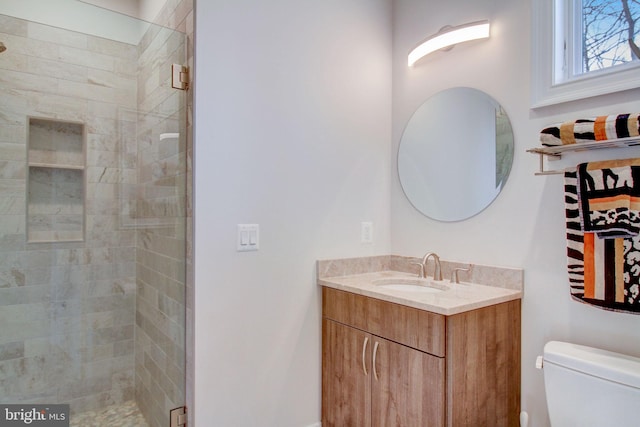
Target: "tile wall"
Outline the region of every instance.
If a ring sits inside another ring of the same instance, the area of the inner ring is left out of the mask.
[[[0,38],[8,48],[0,57],[0,207],[0,398],[4,402],[70,402],[73,414],[134,399],[135,253],[135,230],[120,225],[121,198],[135,186],[136,156],[129,150],[121,150],[125,142],[135,144],[135,138],[123,142],[120,130],[135,129],[136,116],[127,112],[136,111],[136,47],[129,45],[0,15]],[[82,123],[85,129],[86,162],[81,172],[61,172],[45,168],[34,170],[34,188],[28,188],[27,139],[29,117],[65,122]],[[84,177],[84,241],[67,242],[62,239],[47,243],[26,243],[28,190],[35,198],[34,207],[46,212],[41,190],[48,179],[58,173],[54,191],[74,200],[81,196],[78,184],[78,173]]]
[[[187,182],[186,166],[187,140],[184,93],[171,88],[171,63],[186,64],[186,40],[184,34],[155,24],[147,32],[138,46],[139,60],[138,96],[140,108],[138,135],[138,185],[136,201],[137,236],[136,257],[137,296],[136,307],[136,399],[141,410],[152,426],[169,426],[169,410],[185,404],[185,340],[186,210],[185,206]]]
[[[193,2],[169,0],[157,20],[164,25],[190,34],[188,47],[184,35],[153,24],[137,47],[7,17],[0,16],[0,37],[9,49],[0,56],[0,88],[0,110],[0,302],[0,402],[71,402],[73,414],[135,399],[152,427],[168,425],[168,409],[185,404],[185,254],[190,252],[191,124],[184,114],[190,112],[191,98],[170,88],[170,63],[192,64]],[[26,243],[26,208],[28,199],[27,124],[29,116],[84,124],[86,128],[85,209],[85,240],[80,242]]]
[[[161,281],[157,292],[160,298],[156,309],[150,311],[164,313],[160,300],[167,299],[174,305],[170,323],[174,327],[186,319],[186,329],[183,322],[181,331],[186,333],[186,340],[181,335],[176,342],[175,336],[167,342],[165,335],[153,334],[154,328],[150,328],[151,332],[147,341],[148,354],[152,354],[153,350],[163,347],[163,341],[169,343],[168,347],[181,352],[182,357],[186,356],[186,360],[179,357],[172,358],[168,353],[166,363],[172,363],[171,370],[155,383],[141,381],[144,377],[151,378],[159,373],[154,363],[149,363],[147,368],[141,370],[141,365],[137,365],[136,397],[147,419],[154,418],[155,422],[162,421],[161,427],[167,425],[165,417],[169,409],[186,404],[189,414],[193,412],[193,383],[194,379],[193,362],[193,300],[194,296],[192,256],[193,231],[192,210],[192,179],[193,125],[192,120],[193,90],[188,90],[183,99],[186,104],[180,106],[181,123],[179,156],[185,156],[186,164],[186,174],[178,177],[185,180],[186,187],[184,219],[186,228],[175,228],[176,232],[185,231],[185,246],[180,248],[185,250],[185,265],[180,264],[174,257],[173,267],[185,269],[186,291],[181,294],[186,299],[181,301],[172,297],[170,293],[163,293]],[[190,70],[190,87],[193,88],[194,52],[194,23],[193,0],[167,0],[154,22],[158,25],[176,30],[186,35],[186,45],[181,46],[182,52],[176,51],[170,60],[187,66]],[[165,323],[164,316],[155,315],[150,317],[159,328]],[[164,88],[157,93],[169,94],[164,87],[167,76],[161,73],[160,85]],[[159,399],[156,387],[163,384],[169,388],[162,393],[163,400]],[[186,395],[177,394],[178,380],[183,381],[179,390],[186,391]],[[162,262],[172,256],[160,254],[156,258]],[[160,235],[153,236],[148,235],[149,240],[155,240],[161,244]],[[163,104],[159,96],[150,106]],[[172,41],[168,41],[167,46],[175,46]],[[180,320],[177,316],[178,311],[182,311]],[[150,406],[142,402],[154,402]],[[179,373],[178,366],[184,370]],[[140,95],[140,99],[144,99],[145,95]],[[186,352],[183,349],[186,341]],[[163,45],[156,42],[157,47]],[[174,243],[177,236],[173,235]],[[143,352],[137,352],[139,357]]]

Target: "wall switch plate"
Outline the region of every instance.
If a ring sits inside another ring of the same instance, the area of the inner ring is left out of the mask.
[[[259,224],[237,224],[237,251],[241,252],[248,251],[257,251],[259,248]]]
[[[361,243],[368,244],[373,243],[373,223],[371,222],[362,222],[361,225]]]

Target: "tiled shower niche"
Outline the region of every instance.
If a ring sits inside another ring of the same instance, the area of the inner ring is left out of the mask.
[[[29,118],[28,127],[28,167],[27,228],[27,242],[67,242],[84,240],[85,196],[85,132],[83,123],[66,122],[36,118]]]

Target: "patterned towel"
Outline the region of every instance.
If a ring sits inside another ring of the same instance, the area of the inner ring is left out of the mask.
[[[640,136],[640,113],[635,113],[631,114],[623,114],[604,116],[599,116],[594,118],[580,119],[550,126],[542,130],[540,134],[540,141],[543,146],[555,146],[588,142],[634,137]]]
[[[582,230],[586,232],[596,232],[599,238],[632,237],[637,236],[640,231],[640,158],[583,163],[577,166],[578,194]]]
[[[582,231],[580,221],[576,171],[567,171],[565,175],[565,199],[567,239],[567,262],[571,296],[576,300],[608,310],[640,314],[640,236],[629,238],[601,239],[596,238],[594,233]]]

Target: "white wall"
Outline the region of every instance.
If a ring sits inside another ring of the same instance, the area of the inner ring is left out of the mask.
[[[608,312],[570,301],[565,264],[564,214],[562,176],[534,177],[538,162],[537,157],[524,151],[538,144],[538,131],[546,125],[584,116],[640,111],[639,90],[533,111],[529,109],[530,65],[530,3],[525,0],[452,0],[433,2],[418,0],[395,0],[394,6],[392,159],[395,155],[404,126],[414,110],[428,97],[441,90],[455,86],[469,86],[485,91],[503,105],[510,117],[515,135],[515,155],[511,174],[502,193],[484,212],[464,222],[442,223],[427,219],[414,210],[401,191],[394,160],[391,181],[391,249],[394,254],[419,255],[433,249],[446,259],[525,268],[525,296],[523,302],[522,408],[530,413],[530,427],[548,426],[542,373],[533,366],[546,341],[556,339],[596,346],[640,356],[640,316]],[[493,26],[491,40],[457,46],[449,52],[436,53],[411,69],[406,67],[406,55],[418,42],[447,24],[456,25],[482,19],[490,19]],[[628,149],[620,155],[632,156],[632,150]]]
[[[254,1],[248,0],[196,1],[195,182],[195,425],[301,427],[320,422],[320,294],[315,282],[315,260],[321,258],[361,256],[389,253],[389,197],[391,117],[391,6],[387,0],[327,0],[312,2],[293,0]],[[237,223],[260,223],[260,251],[251,253],[235,252]],[[360,244],[360,221],[374,222],[374,245]]]
[[[139,0],[138,16],[139,18],[149,22],[154,22],[163,7],[169,0]]]
[[[79,0],[82,2],[91,4],[143,20],[147,22],[155,22],[155,20],[163,6],[167,3],[167,0]]]
[[[0,1],[0,14],[3,14],[52,26],[136,45],[149,26],[138,20],[88,3],[71,0],[21,0],[19,1]]]
[[[140,18],[139,14],[140,4],[139,0],[78,0],[81,2],[95,5],[99,7],[107,9],[133,17]]]

